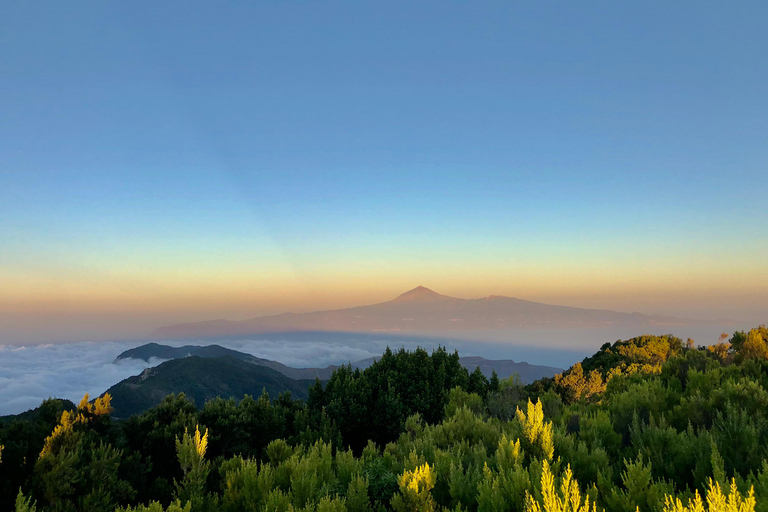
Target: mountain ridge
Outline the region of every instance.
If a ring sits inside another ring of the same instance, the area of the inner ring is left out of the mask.
[[[455,298],[440,294],[430,289],[420,285],[415,288],[404,293],[389,302],[425,301],[446,300],[462,300]]]
[[[321,368],[294,368],[275,361],[259,358],[250,354],[225,348],[218,345],[198,346],[187,345],[180,347],[172,347],[155,343],[150,343],[128,350],[117,356],[116,360],[132,358],[139,359],[149,362],[153,358],[174,360],[192,356],[207,358],[230,357],[247,363],[269,368],[295,380],[309,380],[317,378],[321,380],[329,380],[332,374],[340,366],[332,365]],[[522,382],[526,384],[544,377],[551,377],[564,371],[562,368],[542,365],[533,365],[526,362],[517,362],[511,359],[503,360],[492,360],[477,356],[462,356],[459,360],[462,365],[472,373],[478,366],[488,378],[494,370],[501,379],[507,378],[514,374],[518,374]],[[352,361],[348,363],[354,368],[365,369],[381,356],[376,356],[362,360]]]
[[[517,298],[493,295],[477,299],[462,299],[442,295],[420,285],[391,300],[376,304],[332,310],[262,316],[240,321],[217,320],[162,326],[151,333],[150,338],[172,340],[219,338],[229,336],[243,336],[282,332],[313,331],[413,333],[457,332],[475,330],[500,330],[522,328],[544,328],[649,327],[690,325],[708,323],[704,321],[638,313],[626,313],[600,309],[592,309],[540,303]]]
[[[275,398],[281,393],[289,392],[296,398],[307,399],[309,386],[315,383],[314,379],[292,379],[269,367],[251,364],[231,356],[213,357],[190,356],[166,361],[155,367],[145,369],[141,374],[127,378],[110,387],[106,392],[112,396],[113,418],[126,418],[155,406],[171,393],[185,393],[199,409],[209,400],[216,397],[241,399],[246,394],[257,397],[265,391]]]
[[[269,368],[278,372],[292,379],[298,380],[319,378],[323,380],[329,379],[332,373],[338,366],[332,365],[322,368],[296,368],[285,365],[277,361],[261,358],[245,353],[219,346],[214,344],[205,346],[186,345],[181,347],[172,347],[155,343],[150,343],[127,350],[117,356],[116,361],[130,358],[143,360],[149,363],[152,358],[171,360],[194,356],[206,358],[231,357],[252,364]]]

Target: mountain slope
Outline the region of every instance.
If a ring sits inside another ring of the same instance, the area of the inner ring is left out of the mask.
[[[576,328],[669,326],[688,325],[702,322],[678,318],[543,304],[510,297],[492,296],[480,299],[462,299],[445,296],[423,287],[418,287],[384,303],[337,310],[298,314],[292,313],[260,317],[242,321],[217,320],[213,321],[181,324],[159,328],[152,333],[152,339],[199,339],[294,331],[384,332],[395,333],[429,333],[528,328]]]
[[[486,377],[490,377],[494,369],[500,379],[505,379],[517,373],[520,379],[523,384],[528,384],[543,378],[551,378],[565,370],[555,367],[532,365],[526,362],[516,362],[512,360],[490,360],[476,356],[460,357],[460,362],[470,373],[479,367],[482,372]]]
[[[176,348],[154,343],[149,343],[133,349],[128,350],[120,354],[117,359],[135,358],[144,360],[148,362],[152,358],[177,359],[191,356],[206,357],[216,357],[229,356],[247,363],[269,367],[286,376],[293,379],[312,379],[319,378],[323,380],[330,379],[331,375],[338,366],[330,366],[323,368],[306,368],[298,369],[289,367],[277,362],[259,358],[251,355],[222,347],[217,345],[199,346],[188,345]],[[490,360],[476,356],[460,357],[460,363],[471,372],[479,366],[484,375],[490,377],[493,370],[497,372],[498,378],[504,379],[516,373],[525,385],[541,378],[551,377],[563,371],[562,368],[534,365],[524,362],[516,362],[512,360]],[[365,369],[380,357],[373,357],[350,363],[353,368]]]
[[[423,286],[417,286],[417,287],[402,294],[389,302],[425,302],[449,300],[459,300],[452,297],[439,294]]]
[[[225,357],[206,358],[197,356],[191,356],[165,362],[156,367],[147,369],[139,375],[126,379],[106,390],[112,396],[113,416],[117,418],[125,418],[133,414],[139,413],[159,403],[167,394],[184,392],[198,407],[202,407],[206,401],[218,396],[225,398],[233,397],[240,399],[246,394],[259,397],[264,389],[274,398],[280,393],[290,392],[295,398],[307,398],[308,388],[315,380],[293,380],[270,368],[252,364],[229,356]]]
[[[197,346],[193,345],[187,345],[180,347],[172,347],[155,343],[149,343],[138,347],[127,350],[117,356],[117,360],[130,358],[139,359],[149,362],[150,358],[167,359],[178,359],[190,356],[196,356],[206,358],[224,357],[228,356],[252,364],[270,368],[292,379],[298,380],[307,379],[313,380],[317,378],[326,381],[337,367],[332,365],[322,368],[296,368],[290,367],[276,361],[261,358],[245,353],[222,347],[218,345]]]

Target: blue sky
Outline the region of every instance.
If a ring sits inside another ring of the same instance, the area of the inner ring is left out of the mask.
[[[768,211],[764,206],[768,172],[768,33],[763,29],[768,9],[764,2],[455,2],[293,1],[233,2],[17,2],[0,6],[0,281],[0,315],[12,315],[15,337],[49,314],[77,313],[95,319],[104,308],[132,315],[129,325],[146,309],[154,313],[140,325],[176,320],[324,308],[379,300],[419,284],[464,297],[501,294],[554,302],[621,309],[755,318],[768,309],[767,285]]]

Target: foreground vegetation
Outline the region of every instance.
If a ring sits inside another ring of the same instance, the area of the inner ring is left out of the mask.
[[[169,395],[160,405],[125,421],[112,421],[109,395],[89,403],[87,397],[71,412],[60,401],[48,400],[33,414],[0,425],[0,510],[189,512],[216,511],[398,512],[443,510],[477,512],[531,511],[768,511],[768,331],[762,326],[747,333],[739,332],[710,347],[697,347],[672,336],[646,336],[610,344],[557,377],[524,386],[514,379],[485,378],[479,371],[469,374],[447,351],[386,352],[380,360],[364,371],[341,368],[324,387],[316,383],[305,402],[288,396],[209,400],[200,411],[183,395]]]

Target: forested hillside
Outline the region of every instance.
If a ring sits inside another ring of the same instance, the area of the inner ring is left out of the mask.
[[[644,336],[610,344],[553,379],[544,379],[525,386],[515,379],[486,378],[480,370],[470,373],[460,365],[458,355],[442,351],[387,352],[366,370],[339,368],[325,385],[316,382],[305,401],[285,395],[209,400],[200,410],[184,395],[168,395],[159,405],[121,422],[112,419],[109,394],[90,403],[87,397],[71,412],[59,401],[46,401],[38,413],[0,424],[0,510],[79,511],[240,511],[397,512],[443,510],[477,512],[528,511],[768,511],[768,331],[765,326],[737,333],[708,348],[670,336]]]
[[[207,401],[216,397],[225,397],[241,398],[247,394],[259,394],[264,390],[276,396],[278,392],[288,391],[298,398],[305,399],[312,380],[294,380],[268,367],[252,364],[230,356],[211,358],[192,356],[184,358],[167,361],[153,368],[146,369],[139,375],[124,380],[107,390],[112,399],[113,417],[123,418],[140,413],[160,403],[165,396],[174,392],[182,392],[194,403],[201,406]]]

